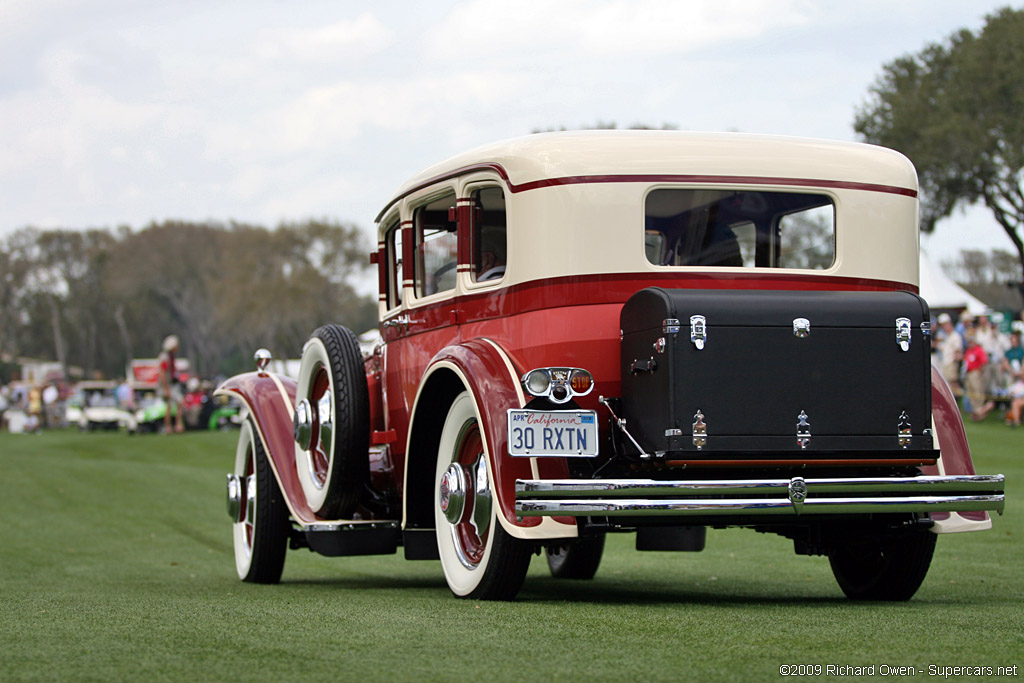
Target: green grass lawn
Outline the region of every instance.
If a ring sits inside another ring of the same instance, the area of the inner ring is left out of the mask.
[[[967,425],[978,471],[1007,474],[1007,509],[989,532],[941,536],[928,579],[910,603],[852,603],[843,597],[824,558],[796,556],[787,540],[746,530],[712,530],[703,553],[637,553],[631,535],[611,536],[602,567],[593,581],[578,583],[551,580],[544,559],[536,557],[518,602],[495,603],[455,600],[447,589],[438,562],[407,562],[402,557],[326,558],[304,551],[290,551],[280,586],[245,585],[235,577],[230,526],[224,503],[224,474],[233,465],[234,433],[195,433],[169,437],[70,432],[0,436],[0,681],[43,680],[302,680],[519,680],[776,680],[782,664],[892,666],[1023,665],[1024,659],[1024,433],[993,421]]]

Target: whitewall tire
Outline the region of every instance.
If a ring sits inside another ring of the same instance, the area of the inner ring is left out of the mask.
[[[483,435],[472,396],[466,391],[455,398],[446,417],[439,442],[433,489],[433,502],[438,549],[446,580],[453,594],[461,598],[510,600],[518,593],[529,565],[532,552],[529,544],[507,535],[497,518],[497,501],[492,494],[492,474],[488,465]]]
[[[233,541],[237,574],[243,581],[259,583],[277,583],[281,577],[286,553],[289,528],[288,511],[268,459],[251,423],[247,420],[242,426],[236,451],[234,474],[239,487],[237,516],[233,522]]]

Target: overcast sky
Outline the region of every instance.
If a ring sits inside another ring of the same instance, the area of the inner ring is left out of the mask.
[[[133,0],[0,0],[0,237],[19,227],[140,227],[167,219],[243,221],[267,226],[320,216],[357,224],[371,234],[373,218],[399,184],[419,169],[471,147],[549,127],[582,127],[599,121],[709,131],[733,130],[853,140],[852,117],[884,63],[964,28],[979,30],[986,14],[1008,3],[983,0],[858,0],[854,2],[783,0],[378,0],[372,3],[267,0],[144,2]],[[935,259],[954,255],[959,247],[1010,248],[1009,242],[985,211],[943,222],[927,246]]]

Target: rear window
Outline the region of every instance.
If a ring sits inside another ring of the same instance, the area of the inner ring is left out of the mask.
[[[830,267],[835,261],[835,212],[831,197],[819,194],[738,190],[700,189],[660,189],[649,192],[645,204],[645,250],[648,261],[655,265],[674,266],[822,269]]]

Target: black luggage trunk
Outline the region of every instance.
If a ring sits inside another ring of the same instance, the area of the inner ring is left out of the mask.
[[[925,300],[908,292],[808,292],[736,290],[671,290],[648,288],[634,294],[621,312],[622,346],[623,414],[629,431],[648,454],[692,458],[800,458],[809,461],[833,458],[923,458],[932,449],[929,311]]]

